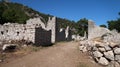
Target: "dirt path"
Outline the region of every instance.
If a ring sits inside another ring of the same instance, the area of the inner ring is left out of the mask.
[[[59,43],[51,47],[50,47],[43,49],[39,50],[41,51],[35,52],[34,52],[21,58],[13,60],[12,61],[5,64],[2,64],[0,67],[100,67],[100,66],[96,64],[91,62],[91,59],[87,56],[86,55],[86,54],[81,53],[78,48],[78,43],[74,42],[65,42],[63,43]]]

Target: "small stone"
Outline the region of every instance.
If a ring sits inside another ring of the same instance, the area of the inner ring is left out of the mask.
[[[107,45],[104,46],[104,47],[106,51],[110,51],[112,49]]]
[[[108,65],[109,63],[109,62],[106,58],[102,57],[101,56],[98,62],[99,64],[104,65]]]
[[[114,53],[118,55],[119,53],[120,55],[120,48],[115,48],[114,51]]]
[[[111,42],[110,41],[109,46],[113,48],[114,47],[118,44],[116,43]]]
[[[113,51],[107,51],[109,52],[104,52],[104,56],[108,59],[112,61],[114,60],[114,55]]]
[[[79,46],[79,50],[82,51],[84,47],[85,46]]]
[[[120,55],[115,55],[115,59],[119,64],[120,62]]]
[[[106,51],[105,48],[101,47],[98,48],[100,52],[105,52]]]
[[[93,46],[92,51],[98,51],[98,48],[96,47],[94,47]]]
[[[87,48],[85,46],[83,49],[83,52],[86,52],[87,50]]]
[[[104,55],[100,52],[98,51],[94,51],[96,52],[93,52],[93,56],[96,57],[102,57]]]
[[[79,50],[84,52],[88,51],[87,50],[85,46],[79,46]]]

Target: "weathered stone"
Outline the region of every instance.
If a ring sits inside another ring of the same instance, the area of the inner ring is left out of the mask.
[[[111,32],[106,28],[100,27],[95,25],[94,22],[89,20],[88,23],[88,37],[89,41],[91,39],[97,38],[95,37],[100,37],[105,34]]]
[[[104,56],[108,59],[113,61],[114,59],[114,55],[113,51],[106,51],[108,52],[104,52]]]
[[[104,46],[104,47],[106,51],[110,51],[112,49],[107,45]]]
[[[110,42],[109,45],[109,46],[113,48],[118,44],[116,43]]]
[[[120,63],[120,55],[115,55],[115,60]]]
[[[115,48],[114,51],[115,54],[120,54],[120,48]]]
[[[82,51],[85,46],[79,46],[79,50]]]
[[[85,46],[82,51],[85,52],[87,51],[87,48]]]
[[[100,52],[105,52],[106,51],[105,48],[101,47],[98,48]]]
[[[111,61],[107,67],[120,67],[120,64],[119,63],[115,61]]]
[[[104,43],[99,42],[95,43],[96,45],[96,47],[104,47],[106,45]]]
[[[98,51],[94,51],[93,54],[94,57],[102,57],[104,55],[102,53]]]
[[[7,50],[11,50],[9,49],[13,50],[18,46],[15,44],[6,44],[4,45],[3,45],[2,49],[3,51]]]
[[[89,40],[100,37],[104,42],[113,42],[120,43],[120,34],[115,30],[113,30],[111,31],[106,28],[100,27],[95,25],[93,21],[89,20],[88,23],[88,38]]]
[[[92,51],[98,51],[98,48],[96,47],[94,47],[93,46]]]
[[[98,62],[99,64],[104,65],[108,65],[109,63],[109,62],[106,58],[102,57],[101,56]]]

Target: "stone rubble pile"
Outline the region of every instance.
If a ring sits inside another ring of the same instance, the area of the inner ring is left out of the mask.
[[[86,40],[80,41],[80,44],[79,49],[83,52],[87,52],[91,55],[95,62],[96,62],[102,65],[109,67],[120,67],[120,33],[119,33],[115,30],[111,31],[106,28],[100,27],[95,25],[93,21],[88,21],[88,38]]]
[[[117,63],[117,66],[120,66],[120,44],[109,42],[102,42],[92,41],[84,40],[86,41],[81,41],[80,44],[79,49],[84,52],[89,51],[94,60],[98,63],[102,65],[108,65],[106,66],[112,65],[116,65]]]

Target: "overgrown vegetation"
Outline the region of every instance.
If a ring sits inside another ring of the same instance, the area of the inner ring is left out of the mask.
[[[48,20],[48,17],[53,17],[52,15],[41,13],[37,11],[36,11],[31,8],[27,6],[22,5],[22,4],[10,2],[9,0],[0,0],[0,24],[3,24],[8,22],[13,23],[17,23],[24,24],[27,22],[25,21],[31,18],[36,17],[42,16],[40,17],[44,18],[41,20],[44,21],[45,24]],[[83,36],[85,31],[87,32],[87,21],[89,21],[85,18],[81,19],[78,21],[77,22],[73,21],[63,18],[57,17],[56,22],[59,24],[60,28],[67,28],[65,27],[70,26],[70,28],[71,28],[73,32],[71,33],[76,34],[78,34],[82,36]]]

